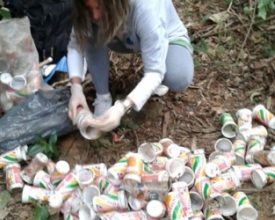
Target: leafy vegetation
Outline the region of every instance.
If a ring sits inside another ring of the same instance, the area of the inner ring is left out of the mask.
[[[46,140],[40,136],[38,137],[38,141],[34,144],[29,146],[28,153],[28,155],[34,157],[37,153],[41,153],[41,152],[48,156],[48,158],[50,158],[57,157],[59,154],[56,144],[57,140],[57,134],[54,134],[50,136],[49,141]]]
[[[11,18],[11,14],[10,14],[9,10],[8,10],[2,6],[4,6],[4,4],[2,0],[0,0],[0,20],[5,19]]]
[[[44,205],[37,204],[34,211],[33,219],[36,220],[47,220],[50,216],[46,206]]]

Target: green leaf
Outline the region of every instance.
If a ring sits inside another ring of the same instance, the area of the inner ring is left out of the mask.
[[[49,140],[49,147],[50,151],[55,155],[53,156],[58,156],[59,153],[56,146],[57,139],[57,135],[56,133],[52,135],[51,136]]]
[[[266,8],[259,8],[257,16],[263,19],[264,21],[266,19],[267,13],[265,9]]]
[[[47,144],[47,142],[40,134],[38,137],[38,142],[42,144]]]
[[[7,204],[9,201],[11,197],[11,194],[6,190],[4,190],[0,192],[0,210],[4,209]]]
[[[57,134],[56,133],[52,135],[51,136],[49,140],[49,144],[55,145],[57,141]]]
[[[205,23],[210,17],[212,14],[210,13],[208,13],[202,18],[201,23]]]
[[[127,128],[134,130],[137,129],[137,125],[128,121],[123,121],[125,120],[121,121],[121,126]]]
[[[207,53],[208,49],[208,47],[206,41],[202,40],[200,42],[200,46],[202,50],[202,52]]]
[[[0,18],[8,19],[12,17],[11,16],[10,12],[2,8],[0,8]]]
[[[28,155],[33,157],[38,153],[44,152],[43,151],[43,146],[40,144],[36,144],[28,148],[28,153],[27,153]]]
[[[58,156],[59,153],[57,149],[56,145],[52,144],[49,144],[49,148],[52,153],[56,156]]]
[[[98,142],[99,147],[101,144],[101,146],[110,147],[111,146],[111,142],[107,139],[103,138],[101,138],[97,140]]]
[[[46,207],[41,205],[37,204],[35,208],[34,213],[33,220],[47,220],[49,217],[49,213]]]
[[[245,15],[250,15],[251,13],[251,9],[249,7],[245,7],[243,10]]]
[[[49,151],[50,153],[50,150],[48,144],[44,144],[43,147],[43,151],[46,155]]]
[[[46,154],[48,158],[52,158],[53,157],[53,153],[51,152],[49,152]]]

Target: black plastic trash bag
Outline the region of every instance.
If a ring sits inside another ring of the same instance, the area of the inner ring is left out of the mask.
[[[33,143],[37,140],[40,134],[43,138],[49,138],[54,132],[58,135],[63,135],[76,130],[68,116],[68,104],[71,93],[68,88],[64,89],[44,91],[40,90],[24,99],[20,104],[7,111],[5,115],[0,120],[0,153],[12,150],[18,146]]]

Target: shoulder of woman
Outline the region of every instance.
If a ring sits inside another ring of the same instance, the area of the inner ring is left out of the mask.
[[[154,9],[153,5],[156,0],[130,0],[130,2],[131,6],[135,13],[136,12],[140,12]]]

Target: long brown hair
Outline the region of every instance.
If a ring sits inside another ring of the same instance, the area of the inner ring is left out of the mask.
[[[127,25],[127,19],[130,12],[130,0],[98,0],[99,8],[101,12],[101,16],[98,22],[99,28],[98,35],[99,35],[97,44],[101,46],[107,43],[117,34],[121,34],[126,31]],[[77,41],[81,48],[84,48],[86,39],[92,37],[94,33],[92,29],[92,19],[91,12],[85,7],[84,0],[73,0],[72,7],[72,11],[73,25]]]

